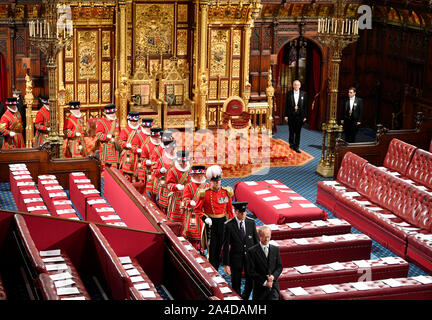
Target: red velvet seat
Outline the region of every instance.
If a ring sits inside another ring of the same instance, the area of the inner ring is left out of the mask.
[[[314,237],[324,235],[328,235],[345,234],[351,232],[351,225],[344,220],[336,219],[330,219],[326,220],[317,220],[305,222],[288,223],[279,225],[267,225],[272,229],[271,236],[272,240],[280,240],[292,238],[310,237]]]
[[[432,191],[432,153],[425,151],[421,149],[417,149],[410,163],[406,172],[406,177],[426,187],[428,191]]]
[[[409,278],[398,278],[394,279],[399,286],[393,287],[385,282],[387,279],[363,282],[362,283],[356,282],[336,284],[334,286],[338,292],[332,293],[326,293],[321,286],[307,287],[302,289],[308,293],[305,295],[296,295],[289,289],[281,290],[281,298],[284,300],[341,300],[349,299],[366,300],[427,300],[432,299],[432,283],[424,284],[416,280],[414,276]],[[367,286],[368,290],[358,290],[355,286],[360,284]],[[425,280],[431,280],[432,276],[426,276]]]
[[[336,181],[319,181],[317,184],[317,197],[316,202],[322,205],[333,212],[335,204],[335,193],[351,192],[355,191],[364,166],[367,162],[366,160],[355,154],[347,151],[342,161],[337,177]]]
[[[417,147],[402,141],[395,138],[390,142],[383,164],[385,167],[391,170],[396,171],[403,175],[405,175],[409,164],[417,148]]]
[[[347,282],[354,282],[366,278],[373,280],[392,278],[407,277],[410,264],[401,258],[397,257],[390,264],[387,259],[367,260],[355,262],[351,261],[339,263],[344,268],[340,270],[333,269],[330,264],[324,264],[307,266],[306,270],[301,267],[296,267],[284,268],[282,273],[279,278],[279,285],[282,290],[291,287],[306,287],[329,284],[337,284]],[[363,263],[370,266],[364,266],[360,263]]]
[[[310,265],[326,263],[337,261],[347,261],[361,259],[370,259],[370,253],[372,242],[370,238],[363,234],[343,234],[345,235],[322,236],[323,237],[300,238],[280,240],[275,240],[275,244],[279,245],[281,259],[283,267],[299,266],[305,264]],[[307,243],[299,243],[304,240]]]
[[[431,230],[427,231],[423,230],[422,231],[410,234],[408,237],[408,243],[406,257],[409,261],[413,261],[415,263],[420,266],[429,273],[432,273],[432,235]]]

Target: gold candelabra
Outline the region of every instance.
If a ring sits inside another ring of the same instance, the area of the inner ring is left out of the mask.
[[[71,11],[70,7],[56,0],[43,0],[45,11],[45,17],[38,19],[28,21],[29,28],[30,44],[40,49],[45,56],[48,71],[49,91],[50,113],[50,131],[46,140],[50,143],[52,158],[58,158],[62,156],[60,152],[63,141],[63,135],[59,133],[58,129],[57,108],[57,84],[56,80],[57,58],[58,54],[73,38],[73,28]]]
[[[344,8],[347,0],[336,0],[335,7],[335,13],[333,17],[321,18],[318,19],[318,37],[321,42],[330,48],[331,55],[328,93],[329,91],[329,103],[328,122],[322,124],[322,130],[323,134],[322,143],[322,153],[321,160],[318,165],[316,172],[324,177],[332,177],[334,173],[335,145],[336,138],[341,136],[343,130],[343,126],[337,124],[336,116],[338,100],[338,93],[339,73],[342,51],[349,44],[358,40],[358,21],[353,18],[344,18]]]

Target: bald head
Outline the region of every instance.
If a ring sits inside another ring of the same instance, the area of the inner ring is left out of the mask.
[[[298,91],[300,89],[301,85],[300,81],[298,80],[294,80],[293,83],[293,87],[294,91]]]

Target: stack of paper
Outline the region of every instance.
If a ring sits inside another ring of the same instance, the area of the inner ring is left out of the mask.
[[[298,244],[302,245],[306,245],[309,244],[308,240],[305,238],[294,238],[293,241]]]
[[[288,288],[288,290],[292,293],[297,296],[308,295],[308,292],[306,291],[301,287],[294,287],[292,288]]]
[[[354,283],[350,283],[355,289],[361,291],[365,290],[369,290],[371,289],[366,282],[352,282]]]
[[[432,277],[430,276],[424,276],[423,275],[414,277],[411,278],[423,284],[431,284],[432,282]]]
[[[340,270],[344,270],[345,268],[342,264],[338,262],[334,262],[334,263],[327,264],[330,268],[336,271]]]
[[[312,224],[318,227],[325,226],[327,225],[326,221],[322,220],[315,220],[311,221]]]
[[[385,258],[381,258],[381,260],[388,264],[392,265],[393,264],[398,264],[402,261],[398,258],[394,257],[383,257]]]
[[[381,280],[383,282],[393,288],[395,287],[399,287],[403,285],[402,283],[394,279],[390,278],[389,279],[385,279]]]
[[[320,288],[327,294],[336,293],[340,291],[334,286],[330,284],[326,285],[321,285]]]
[[[314,271],[308,266],[304,265],[300,266],[295,266],[294,269],[295,269],[300,273],[304,274],[305,273],[310,273]]]
[[[290,228],[295,229],[302,228],[303,226],[297,222],[292,222],[294,223],[287,223],[287,224]]]

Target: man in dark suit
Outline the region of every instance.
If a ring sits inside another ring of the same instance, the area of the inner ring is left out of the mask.
[[[363,109],[363,102],[361,98],[356,97],[356,88],[350,87],[348,91],[348,99],[345,100],[343,110],[343,118],[340,122],[343,124],[345,137],[345,141],[349,143],[355,142],[355,138],[359,127],[361,125]]]
[[[306,92],[300,90],[301,84],[299,80],[295,80],[293,83],[293,90],[287,94],[286,105],[286,112],[285,121],[288,122],[289,132],[289,138],[290,148],[298,153],[302,152],[299,149],[301,129],[303,125],[306,121],[307,111],[307,96]]]
[[[271,237],[271,229],[267,226],[262,226],[258,231],[260,242],[249,249],[247,254],[248,268],[249,275],[253,280],[253,300],[280,300],[280,292],[278,280],[283,268],[281,262],[279,247],[269,244]]]
[[[248,300],[249,296],[252,291],[252,280],[248,275],[246,263],[246,253],[249,248],[255,245],[259,242],[256,226],[254,219],[247,217],[246,212],[247,202],[237,202],[232,204],[235,211],[235,217],[225,222],[224,228],[223,259],[224,269],[227,274],[231,276],[231,286],[244,300]],[[241,282],[241,277],[243,269],[245,270],[245,275],[246,279],[245,284],[245,288],[242,295],[240,290]]]

